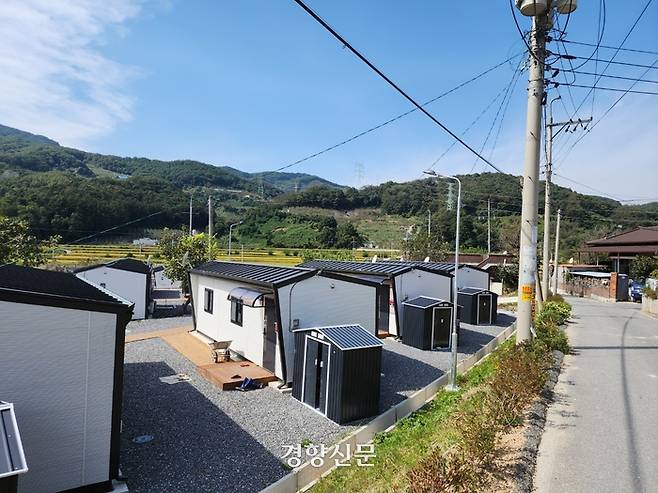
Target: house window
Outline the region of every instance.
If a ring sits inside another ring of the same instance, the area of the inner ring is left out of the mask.
[[[204,311],[211,314],[213,313],[213,294],[214,294],[212,289],[205,288],[204,297]]]
[[[242,326],[243,322],[243,304],[241,300],[231,299],[231,322],[237,325]]]

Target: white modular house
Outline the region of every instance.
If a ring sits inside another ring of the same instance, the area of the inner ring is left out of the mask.
[[[459,264],[457,276],[457,286],[458,290],[467,287],[474,287],[487,290],[490,290],[490,275],[488,271],[471,265],[463,264]],[[454,263],[448,262],[410,261],[382,260],[377,263],[389,263],[424,267],[433,271],[454,274]]]
[[[323,272],[329,272],[340,273],[358,279],[371,281],[378,283],[377,296],[377,325],[378,335],[384,337],[389,335],[400,336],[404,329],[402,322],[403,303],[407,300],[421,296],[425,296],[449,301],[452,300],[452,275],[448,273],[430,269],[422,265],[416,266],[405,265],[401,263],[341,261],[335,260],[314,260],[302,263],[300,267],[319,269]]]
[[[215,341],[231,341],[230,351],[270,371],[287,384],[292,382],[293,375],[295,343],[294,330],[336,324],[358,324],[375,334],[376,327],[376,282],[312,269],[231,262],[210,261],[190,271],[190,282],[192,297],[194,326],[197,331]]]
[[[129,258],[123,258],[103,264],[84,267],[75,271],[78,276],[114,293],[124,299],[134,303],[133,320],[144,319],[151,311],[151,303],[152,273],[150,265],[138,260]]]
[[[131,317],[132,305],[72,274],[10,265],[0,266],[0,396],[14,405],[16,415],[20,417],[20,432],[28,471],[18,477],[18,493],[89,492],[111,492],[119,475],[119,456],[122,400],[125,327]]]

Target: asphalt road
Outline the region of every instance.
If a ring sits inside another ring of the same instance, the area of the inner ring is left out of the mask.
[[[658,492],[658,320],[641,313],[639,304],[625,303],[605,303],[570,297],[569,302],[573,305],[574,323],[567,330],[575,354],[566,356],[563,371],[555,388],[556,402],[549,408],[545,432],[541,442],[534,485],[538,493],[567,492],[571,493],[586,492]]]

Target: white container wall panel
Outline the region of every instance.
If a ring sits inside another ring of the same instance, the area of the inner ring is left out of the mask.
[[[0,363],[0,394],[3,399],[14,403],[29,469],[18,481],[19,493],[41,493],[65,490],[109,480],[109,473],[116,322],[116,315],[0,301],[0,340],[2,344]]]
[[[395,281],[397,298],[396,301],[396,307],[401,321],[403,314],[403,307],[402,303],[407,300],[420,296],[435,298],[451,301],[451,287],[452,279],[453,278],[433,273],[414,269],[403,274],[396,276]],[[399,331],[396,331],[395,335],[399,335]]]
[[[285,350],[286,363],[288,380],[292,379],[294,364],[294,335],[289,329],[289,319],[299,320],[299,328],[306,328],[335,325],[350,324],[359,324],[370,333],[374,333],[376,324],[376,287],[319,276],[315,276],[281,288],[278,291]],[[279,376],[281,361],[277,349],[277,376]],[[292,305],[289,304],[289,296],[292,288]]]
[[[144,274],[110,268],[105,266],[100,266],[89,270],[78,272],[77,276],[100,286],[119,296],[124,299],[129,301],[135,304],[132,319],[134,320],[146,318],[146,310],[147,276]]]
[[[255,363],[262,366],[263,362],[264,308],[243,306],[243,326],[231,323],[231,302],[227,299],[231,290],[237,287],[249,287],[250,284],[195,274],[191,274],[192,285],[197,331],[216,341],[231,341],[230,350]],[[205,288],[213,290],[213,313],[206,312],[204,308]]]
[[[457,283],[458,289],[465,287],[475,287],[490,290],[489,274],[486,272],[466,266],[462,266],[458,271]]]

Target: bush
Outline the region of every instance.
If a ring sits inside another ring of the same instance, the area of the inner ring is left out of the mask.
[[[550,353],[543,345],[523,344],[511,346],[499,356],[497,371],[490,384],[489,405],[492,409],[497,422],[504,426],[517,424],[522,411],[534,398],[544,385],[546,377],[545,370],[550,367]]]
[[[643,290],[643,294],[648,298],[653,299],[653,300],[658,299],[658,290],[653,289],[648,286],[646,286]]]
[[[556,294],[552,294],[548,296],[545,301],[547,302],[551,302],[566,303],[562,295]]]
[[[558,325],[564,324],[569,318],[571,314],[571,306],[565,302],[548,301],[543,304],[541,312],[537,315],[536,319],[540,321],[550,321]]]

